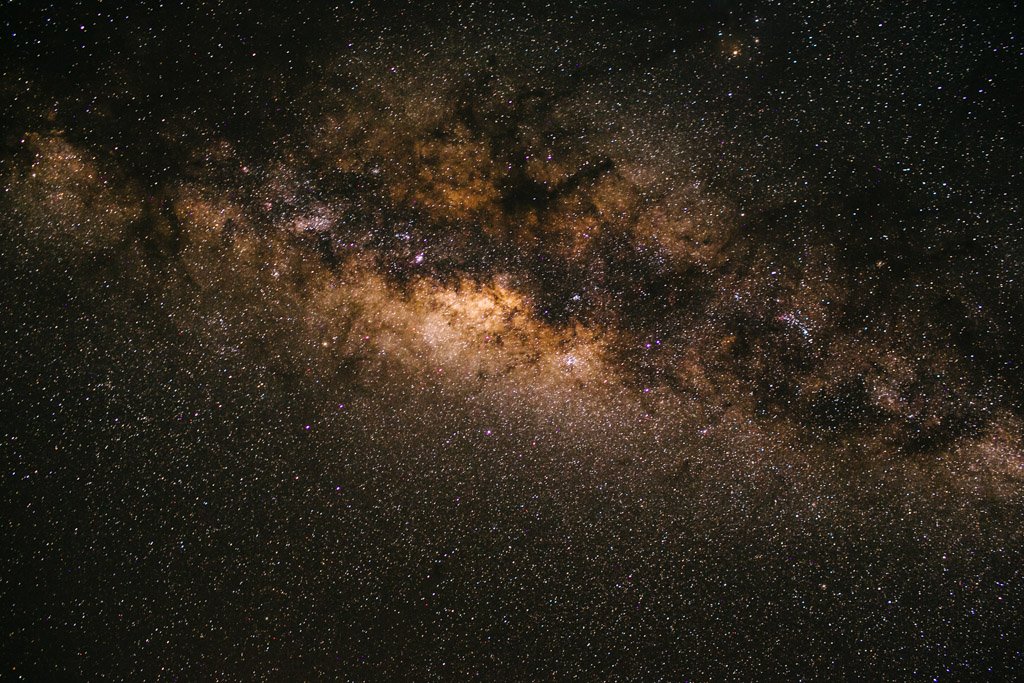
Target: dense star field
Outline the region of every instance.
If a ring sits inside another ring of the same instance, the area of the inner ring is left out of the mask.
[[[4,509],[0,566],[4,675],[25,680],[695,680],[1011,680],[1024,674],[1024,245],[1021,172],[1022,12],[1018,2],[711,2],[692,3],[502,3],[222,4],[13,2],[0,9],[0,251],[3,264],[0,382]]]

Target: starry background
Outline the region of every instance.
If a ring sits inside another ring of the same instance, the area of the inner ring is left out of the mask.
[[[1022,441],[1021,10],[1018,2],[712,2],[692,3],[400,3],[300,4],[8,2],[0,12],[0,255],[5,279],[2,296],[3,658],[6,675],[27,680],[692,680],[843,679],[1012,680],[1024,670],[1024,465]]]

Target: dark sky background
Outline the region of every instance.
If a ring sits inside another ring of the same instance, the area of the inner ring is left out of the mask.
[[[1022,52],[1019,2],[712,3],[275,3],[6,3],[0,12],[0,254],[3,264],[0,382],[4,503],[1,577],[4,675],[21,680],[1015,680],[1024,668],[1024,435],[1020,107]]]

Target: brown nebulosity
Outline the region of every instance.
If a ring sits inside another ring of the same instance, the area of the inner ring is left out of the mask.
[[[637,239],[644,243],[649,243],[668,254],[673,262],[683,267],[690,264],[709,269],[721,266],[727,257],[725,249],[737,230],[739,218],[726,204],[716,201],[700,192],[699,187],[690,186],[675,190],[668,195],[648,202],[638,217],[634,229]]]
[[[130,226],[140,219],[143,209],[139,196],[122,177],[103,168],[87,154],[67,141],[60,130],[46,133],[26,132],[4,180],[8,193],[18,200],[10,205],[15,214],[11,223],[28,233],[28,244],[50,248],[67,256],[80,255],[110,246],[121,239]]]
[[[502,221],[499,205],[501,196],[496,183],[500,178],[484,144],[469,139],[464,129],[453,131],[449,137],[413,142],[410,152],[411,177],[392,189],[394,200],[423,208],[438,220],[457,221],[477,221],[488,228],[500,225]]]
[[[542,89],[515,89],[486,72],[454,93],[451,108],[435,107],[420,112],[413,100],[390,107],[393,115],[382,119],[362,110],[360,102],[342,102],[345,113],[325,113],[315,144],[317,156],[340,171],[378,175],[391,201],[424,212],[432,220],[458,227],[473,225],[492,238],[530,245],[542,242],[568,255],[577,252],[592,238],[610,228],[620,228],[638,208],[638,189],[621,176],[610,159],[590,157],[556,120],[556,96]]]
[[[998,436],[997,392],[978,380],[921,318],[888,307],[873,325],[855,317],[856,281],[828,239],[780,236],[698,183],[654,182],[622,161],[596,155],[558,119],[558,97],[542,88],[517,88],[484,72],[440,100],[392,101],[380,117],[381,98],[339,99],[323,113],[308,150],[281,143],[276,160],[251,168],[227,142],[216,143],[190,167],[187,181],[146,202],[117,174],[107,174],[58,134],[26,134],[27,162],[7,173],[12,206],[35,235],[62,247],[121,245],[147,262],[169,264],[195,289],[243,299],[255,295],[285,320],[301,320],[307,344],[319,362],[379,373],[382,362],[458,391],[479,384],[494,405],[526,406],[537,415],[557,416],[596,435],[650,415],[695,431],[726,427],[764,438],[850,444],[876,455],[961,452],[978,438],[985,453],[998,453],[1004,475],[1019,442]]]

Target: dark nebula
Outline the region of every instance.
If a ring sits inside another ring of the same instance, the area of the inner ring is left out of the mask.
[[[1024,318],[1020,105],[1022,15],[1018,3],[764,2],[512,4],[276,4],[227,2],[205,5],[10,2],[0,12],[0,254],[4,264],[2,380],[4,675],[23,680],[1016,680],[1024,671]]]

